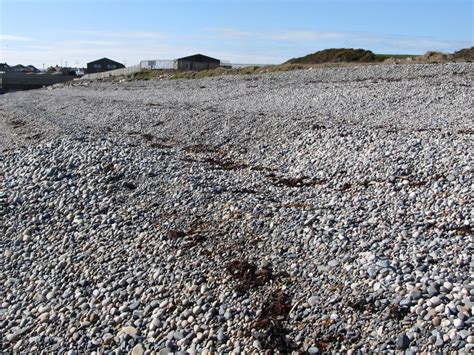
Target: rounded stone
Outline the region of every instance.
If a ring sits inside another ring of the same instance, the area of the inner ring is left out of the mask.
[[[396,344],[397,348],[401,350],[406,350],[409,346],[411,341],[407,335],[405,334],[401,334],[397,339]]]
[[[309,297],[307,301],[310,306],[315,306],[317,304],[318,298],[317,296],[313,296]]]
[[[140,342],[133,347],[131,354],[134,355],[143,355],[144,353],[144,348],[142,344]]]

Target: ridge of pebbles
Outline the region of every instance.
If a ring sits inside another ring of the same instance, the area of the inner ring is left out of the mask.
[[[474,212],[472,206],[474,185],[473,144],[474,122],[473,63],[376,66],[310,70],[251,76],[114,84],[102,83],[2,95],[0,99],[2,162],[2,236],[0,240],[0,350],[5,352],[46,351],[106,351],[142,353],[288,352],[365,351],[453,351],[472,352],[474,347],[472,304],[474,297],[472,270]]]

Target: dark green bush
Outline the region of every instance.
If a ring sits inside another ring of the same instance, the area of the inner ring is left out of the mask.
[[[453,57],[456,59],[473,60],[474,60],[474,47],[470,47],[472,48],[465,48],[457,51],[453,53]]]
[[[335,47],[331,49],[327,49],[310,54],[303,57],[290,59],[287,63],[294,64],[313,64],[330,63],[353,62],[376,62],[376,55],[372,51],[368,50],[361,49],[343,48],[336,49]]]

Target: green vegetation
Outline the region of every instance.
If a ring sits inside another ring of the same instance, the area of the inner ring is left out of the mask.
[[[297,70],[307,68],[303,65],[287,64],[281,65],[251,66],[250,67],[238,68],[221,68],[198,71],[187,71],[165,70],[145,70],[141,72],[129,75],[127,78],[130,80],[138,80],[169,79],[195,79],[226,75],[246,75],[273,72]]]
[[[143,70],[143,71],[136,73],[130,74],[129,73],[128,78],[134,80],[148,80],[157,78],[165,72],[166,71],[160,70],[161,71],[153,70]]]
[[[311,64],[334,63],[362,62],[376,62],[376,55],[371,51],[362,49],[344,48],[333,48],[331,49],[327,49],[310,54],[303,57],[295,58],[289,60],[285,63],[296,64]]]
[[[453,53],[453,57],[456,59],[459,59],[471,61],[474,60],[474,47],[470,47],[472,48],[465,48],[457,51]]]
[[[242,74],[255,74],[260,67],[252,66],[253,67],[241,68],[239,69],[221,68],[197,71],[184,71],[176,72],[170,79],[197,79],[201,78],[219,76],[223,75]]]
[[[305,67],[301,65],[268,65],[264,66],[253,66],[241,68],[220,68],[208,70],[198,71],[186,71],[175,73],[170,79],[179,79],[183,78],[188,79],[194,79],[224,75],[237,75],[242,74],[246,75],[282,71],[288,71],[300,69]]]
[[[376,54],[376,60],[380,62],[384,61],[390,58],[399,59],[414,58],[418,57],[418,55],[408,54]]]

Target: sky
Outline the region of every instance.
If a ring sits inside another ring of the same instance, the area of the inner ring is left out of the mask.
[[[138,64],[141,60],[172,59],[198,53],[237,63],[274,64],[327,48],[351,47],[369,49],[376,53],[391,54],[422,54],[429,50],[449,52],[474,45],[474,17],[473,0],[225,0],[31,0],[0,0],[0,62],[30,64],[41,68],[53,65],[84,66],[88,62],[105,57],[121,62],[128,66]]]

